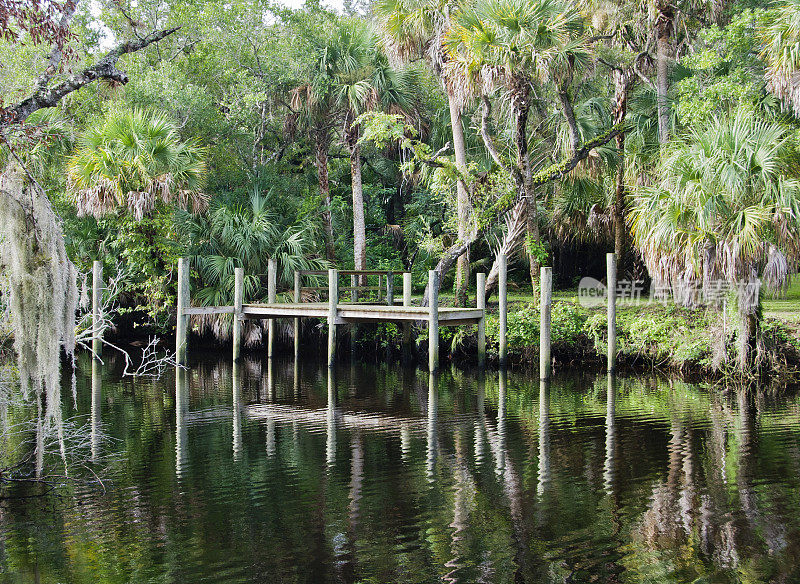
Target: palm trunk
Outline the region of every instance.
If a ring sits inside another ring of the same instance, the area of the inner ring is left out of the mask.
[[[625,132],[621,131],[615,138],[619,160],[616,172],[615,183],[615,195],[613,209],[614,232],[615,244],[614,249],[617,259],[619,272],[624,274],[626,254],[626,223],[625,219],[626,209],[625,168]],[[612,72],[615,88],[615,100],[613,112],[614,124],[622,123],[626,117],[628,92],[632,75],[630,71],[624,71],[617,69]]]
[[[320,195],[320,201],[322,208],[321,213],[325,234],[326,256],[327,260],[334,263],[336,259],[335,253],[333,229],[332,224],[330,191],[328,169],[328,163],[327,140],[315,133],[316,164],[318,175],[318,180]]]
[[[744,283],[740,281],[737,300],[737,307],[739,322],[739,332],[737,342],[737,360],[740,373],[744,375],[749,373],[754,364],[756,343],[761,311],[761,305],[758,280],[754,277]]]
[[[459,171],[466,173],[466,150],[465,139],[460,117],[460,109],[451,90],[448,89],[447,93],[453,140],[453,146],[455,155],[456,165]],[[467,189],[464,181],[459,179],[457,183],[457,205],[458,227],[458,239],[462,242],[466,240],[469,220],[470,207]],[[467,288],[469,281],[469,247],[458,259],[457,264],[455,287],[455,295],[456,305],[466,305]]]
[[[538,222],[538,211],[536,198],[532,183],[532,173],[527,141],[527,124],[530,107],[530,84],[526,78],[516,78],[512,83],[512,107],[515,119],[514,140],[517,157],[516,165],[518,170],[516,181],[521,200],[526,202],[526,224],[527,248],[532,288],[535,293],[538,284],[540,265],[538,254],[541,241]]]
[[[360,148],[358,144],[359,132],[357,127],[349,127],[346,133],[346,140],[350,154],[351,180],[353,208],[354,270],[366,270],[366,241],[362,178],[362,171],[360,157]]]
[[[659,141],[662,145],[669,141],[670,117],[667,97],[669,86],[668,74],[669,70],[669,60],[671,56],[671,37],[674,18],[673,7],[664,0],[660,0],[657,5],[656,38],[657,45],[656,64],[656,82],[658,117]]]

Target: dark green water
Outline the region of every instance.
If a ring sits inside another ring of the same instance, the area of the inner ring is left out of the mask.
[[[93,385],[90,365],[79,370],[77,400],[65,395],[66,416],[81,416],[95,431],[89,440],[106,488],[82,480],[43,498],[6,500],[0,507],[0,583],[209,582],[791,582],[800,580],[800,409],[797,398],[724,398],[692,385],[653,379],[617,379],[577,375],[557,377],[548,387],[526,375],[490,373],[483,379],[469,372],[445,371],[437,378],[398,366],[342,365],[330,379],[324,366],[280,360],[273,364],[248,360],[235,370],[229,361],[202,362],[177,378],[172,371],[156,382],[119,380],[108,365]]]

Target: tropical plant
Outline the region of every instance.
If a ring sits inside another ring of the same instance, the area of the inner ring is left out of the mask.
[[[128,210],[137,220],[152,212],[158,200],[168,203],[176,202],[184,208],[190,205],[196,212],[206,207],[208,199],[202,191],[206,175],[205,150],[193,141],[182,141],[175,124],[164,115],[155,111],[135,109],[115,112],[106,117],[99,125],[89,128],[82,136],[74,153],[67,163],[68,187],[80,214],[90,214],[98,217],[121,208]]]
[[[329,265],[314,256],[316,234],[313,227],[282,223],[279,217],[271,211],[271,193],[262,194],[256,187],[245,201],[218,202],[214,199],[207,214],[195,217],[183,211],[178,218],[178,233],[188,240],[189,255],[200,277],[201,285],[194,297],[202,305],[231,305],[233,301],[235,268],[244,267],[244,297],[249,301],[266,301],[266,277],[269,259],[276,259],[278,267],[278,284],[285,288],[293,285],[295,270],[321,270]],[[215,336],[226,340],[230,335],[230,321],[216,319],[212,321],[202,321],[202,325],[211,325]],[[259,331],[249,326],[245,338],[251,344],[260,338]]]
[[[757,119],[750,112],[740,112],[716,119],[708,127],[695,129],[665,152],[656,173],[661,178],[655,185],[636,189],[630,218],[633,234],[651,275],[657,282],[670,286],[689,302],[694,299],[684,291],[701,287],[705,290],[719,279],[753,288],[759,275],[769,288],[778,289],[787,283],[791,266],[800,256],[800,154],[789,130],[781,124]],[[738,356],[741,369],[751,365],[753,343],[757,332],[760,304],[756,297],[751,302],[740,292],[738,306],[740,322]]]

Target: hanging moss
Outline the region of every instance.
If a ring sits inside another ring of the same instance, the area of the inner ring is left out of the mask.
[[[75,268],[66,255],[63,235],[60,224],[45,194],[35,185],[28,182],[20,169],[15,167],[0,175],[0,276],[8,296],[9,313],[17,356],[21,388],[24,396],[29,397],[32,391],[40,408],[44,404],[44,421],[60,421],[60,357],[62,348],[70,355],[74,353],[75,343],[74,331],[78,296]]]

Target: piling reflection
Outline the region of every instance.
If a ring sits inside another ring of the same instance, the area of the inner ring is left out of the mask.
[[[232,429],[232,445],[234,460],[240,460],[242,452],[242,419],[243,411],[241,372],[241,361],[237,360],[233,362],[231,381],[232,387],[232,412],[233,416]]]
[[[175,398],[176,422],[176,436],[175,440],[176,448],[176,476],[180,478],[182,476],[187,465],[188,455],[187,449],[188,439],[188,432],[187,415],[189,411],[189,403],[188,370],[178,365],[175,369],[175,381],[176,385]]]
[[[334,369],[329,368],[327,372],[327,397],[326,420],[326,463],[329,470],[335,465],[336,459],[336,426],[337,422],[336,399],[336,382]]]
[[[429,380],[427,402],[427,424],[426,461],[427,479],[431,484],[435,479],[436,463],[438,452],[438,437],[437,433],[438,415],[438,373],[429,373]]]
[[[500,369],[498,377],[498,383],[497,430],[496,463],[496,468],[498,475],[502,475],[506,467],[506,445],[507,431],[506,427],[507,419],[507,369],[504,367]]]
[[[539,394],[538,446],[538,471],[537,494],[542,497],[549,484],[551,475],[550,462],[551,447],[550,442],[550,387],[548,381],[540,381]]]
[[[91,391],[91,412],[90,416],[91,422],[91,460],[96,462],[100,455],[101,420],[102,388],[102,363],[98,358],[92,359]]]
[[[615,468],[616,428],[615,429],[616,387],[616,380],[614,375],[609,373],[607,377],[606,411],[605,424],[605,458],[604,463],[603,482],[605,491],[609,496],[614,496]]]
[[[270,417],[266,420],[265,439],[266,454],[270,457],[274,456],[276,451],[276,425],[274,417]],[[267,364],[266,387],[267,403],[274,403],[276,393],[274,373],[274,358],[267,358]]]

